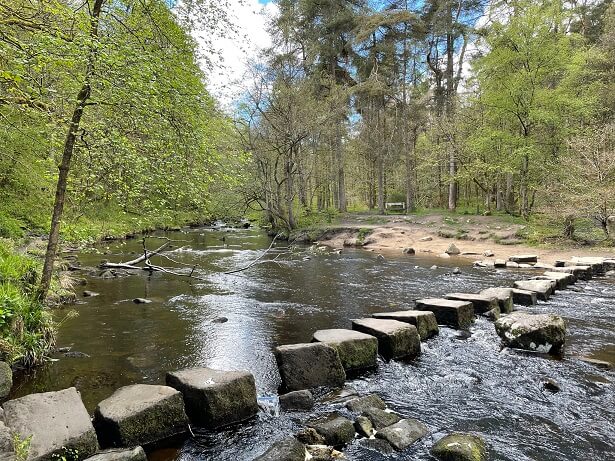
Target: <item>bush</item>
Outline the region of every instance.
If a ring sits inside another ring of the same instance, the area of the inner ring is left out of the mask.
[[[24,231],[22,227],[24,226],[22,222],[18,220],[0,213],[0,237],[7,238],[19,238],[24,235]]]

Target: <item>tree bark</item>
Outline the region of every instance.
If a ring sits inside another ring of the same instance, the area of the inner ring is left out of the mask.
[[[36,294],[39,300],[44,301],[48,295],[53,273],[53,268],[57,252],[60,230],[64,207],[67,185],[75,143],[80,125],[85,105],[91,95],[91,80],[94,74],[96,57],[100,14],[104,0],[95,0],[91,11],[90,26],[90,43],[88,47],[87,65],[84,74],[84,82],[79,92],[65,139],[57,184],[50,231],[39,288]]]

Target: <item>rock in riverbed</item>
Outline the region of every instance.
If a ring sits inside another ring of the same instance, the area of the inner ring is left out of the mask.
[[[355,432],[354,426],[352,421],[336,413],[330,413],[330,414],[307,421],[306,425],[314,429],[322,436],[323,436],[327,444],[336,447],[344,445],[351,442],[354,438]]]
[[[166,378],[166,384],[182,393],[187,413],[191,420],[204,427],[211,428],[217,428],[243,421],[257,414],[258,410],[255,382],[253,375],[244,371],[225,371],[202,367],[203,368],[190,368],[167,373]]]
[[[303,444],[293,437],[287,437],[276,442],[262,455],[256,458],[254,461],[304,461],[306,457],[306,450]]]
[[[425,340],[433,336],[438,334],[439,330],[437,321],[434,313],[429,311],[409,310],[404,311],[386,312],[376,313],[371,316],[378,319],[389,319],[412,324],[417,328],[421,341]]]
[[[314,398],[312,394],[309,390],[301,390],[287,393],[279,396],[280,407],[285,410],[303,410],[307,411],[312,409],[314,405]]]
[[[386,440],[389,443],[397,450],[403,450],[428,434],[429,430],[422,422],[414,419],[404,419],[392,425],[380,430],[376,433],[376,437]]]
[[[513,288],[497,287],[493,288],[489,288],[481,291],[480,294],[491,297],[495,297],[497,298],[501,313],[506,314],[512,312],[514,308],[513,301]]]
[[[498,307],[498,299],[494,296],[490,296],[482,294],[464,293],[450,293],[444,296],[447,299],[460,301],[471,302],[473,306],[475,314],[483,314],[488,312]]]
[[[546,280],[524,280],[520,281],[514,282],[514,288],[519,289],[535,292],[539,300],[547,301],[554,291],[555,283],[554,281]]]
[[[34,394],[6,402],[3,406],[5,413],[5,422],[13,434],[17,435],[21,441],[31,437],[29,449],[28,461],[51,461],[65,454],[67,450],[77,451],[81,457],[86,458],[94,454],[98,448],[96,433],[86,409],[83,404],[80,396],[74,387],[59,391]]]
[[[345,370],[350,373],[377,367],[378,343],[377,338],[371,335],[352,330],[342,329],[328,329],[326,330],[318,330],[313,335],[313,341],[324,343],[337,350],[342,364]]]
[[[378,350],[381,355],[387,359],[413,358],[420,354],[420,339],[417,328],[413,325],[393,320],[388,320],[372,318],[352,320],[352,329],[358,331],[374,336],[378,339]]]
[[[528,254],[524,254],[522,255],[514,255],[509,258],[509,261],[517,263],[534,263],[538,262],[538,255]]]
[[[471,302],[451,300],[436,298],[425,298],[416,301],[416,310],[430,311],[434,313],[438,323],[456,328],[468,328],[474,320],[474,309]]]
[[[353,413],[361,413],[369,408],[377,408],[383,410],[386,408],[386,404],[377,394],[371,394],[366,396],[356,398],[351,400],[346,403],[346,407]]]
[[[536,292],[531,291],[527,290],[518,289],[514,288],[516,289],[512,289],[513,299],[514,303],[527,306],[532,306],[537,304],[537,296]]]
[[[452,255],[459,255],[461,252],[456,246],[454,243],[451,243],[447,249],[445,250],[445,254]]]
[[[373,426],[376,430],[380,430],[384,428],[392,425],[400,421],[402,418],[396,414],[392,412],[387,411],[377,408],[368,408],[363,412],[363,416],[367,417],[371,422]]]
[[[496,331],[506,344],[511,347],[542,352],[550,352],[554,353],[559,352],[565,343],[566,327],[564,320],[560,317],[552,314],[533,314],[517,311],[495,322]]]
[[[84,461],[147,461],[146,455],[142,447],[138,446],[138,447],[131,449],[113,449],[104,451],[97,454]]]
[[[444,437],[434,444],[431,450],[432,455],[443,461],[486,461],[486,446],[482,437],[473,434],[461,433],[453,433]]]
[[[177,390],[167,386],[136,384],[120,388],[108,398],[99,403],[94,414],[94,424],[102,447],[129,447],[139,445],[143,446],[184,434],[188,431],[188,418],[185,412],[182,394]]]
[[[274,353],[282,381],[281,388],[286,391],[291,391],[307,389],[324,386],[329,387],[342,387],[346,378],[345,372],[338,353],[335,349],[323,343],[304,343],[300,344],[286,345],[275,348]]]
[[[5,398],[10,392],[12,387],[13,381],[12,370],[10,366],[5,362],[0,362],[0,399]]]

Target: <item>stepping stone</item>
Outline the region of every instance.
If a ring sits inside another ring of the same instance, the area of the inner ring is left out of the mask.
[[[386,440],[390,444],[396,449],[400,451],[405,449],[428,434],[429,432],[428,428],[421,422],[415,419],[404,419],[390,426],[380,430],[376,434],[377,438]]]
[[[494,287],[492,288],[488,288],[479,292],[483,295],[488,296],[492,296],[497,298],[501,313],[506,314],[512,312],[514,308],[513,297],[513,289],[504,287]]]
[[[556,282],[556,289],[561,290],[566,289],[569,285],[574,283],[575,278],[573,274],[564,273],[558,272],[552,272],[548,271],[543,274],[539,276],[535,277],[535,279],[540,280],[551,280]]]
[[[243,421],[250,418],[258,413],[257,397],[254,378],[252,374],[244,371],[225,371],[202,367],[197,367],[166,373],[166,384],[182,393],[186,411],[191,420],[203,427],[213,429]]]
[[[3,403],[4,413],[4,421],[7,427],[23,441],[31,437],[29,445],[28,461],[48,461],[61,458],[69,450],[78,452],[81,458],[86,458],[95,454],[98,449],[97,437],[89,415],[76,389],[72,387],[61,391],[33,394]]]
[[[536,269],[544,269],[549,270],[549,271],[555,267],[555,266],[551,264],[538,262],[539,263],[534,264],[532,267]]]
[[[574,275],[577,279],[584,280],[590,280],[592,277],[592,271],[590,266],[567,266],[565,267],[557,267],[550,270],[553,272],[557,272],[570,273]]]
[[[474,320],[474,309],[471,302],[460,301],[437,298],[425,298],[416,301],[416,309],[430,311],[434,313],[439,324],[450,326],[454,328],[463,329],[469,327]]]
[[[509,261],[517,263],[537,263],[538,261],[538,255],[530,254],[524,254],[520,255],[514,255],[510,257],[509,256]]]
[[[453,433],[444,437],[434,444],[431,450],[431,454],[442,461],[487,461],[487,455],[486,444],[482,437],[473,434],[463,433]]]
[[[519,264],[515,262],[511,261],[507,261],[505,265],[506,268],[519,268]]]
[[[547,301],[554,292],[555,282],[548,280],[526,280],[514,282],[514,288],[535,292],[539,300]]]
[[[314,398],[312,394],[309,390],[301,390],[299,391],[295,391],[285,394],[279,396],[280,407],[285,410],[311,410],[314,406]]]
[[[402,418],[396,414],[392,412],[388,412],[384,410],[377,408],[368,408],[361,414],[369,419],[373,426],[377,431],[384,428],[392,425],[400,421]]]
[[[566,331],[566,326],[565,322],[561,317],[551,314],[532,314],[525,312],[518,311],[512,313],[507,316],[502,318],[495,322],[495,328],[498,335],[503,339],[504,343],[510,347],[529,350],[548,353],[556,353],[560,351],[565,343]]]
[[[184,403],[181,393],[172,387],[155,385],[136,384],[119,388],[108,398],[99,403],[94,413],[94,425],[102,447],[120,447],[145,446],[188,433],[189,428],[188,418],[185,412]]]
[[[518,289],[512,289],[513,300],[514,304],[518,304],[526,306],[532,306],[537,304],[537,294],[533,291]]]
[[[338,353],[334,348],[323,343],[304,343],[300,344],[285,345],[275,348],[274,353],[282,381],[281,389],[288,392],[319,387],[342,387],[346,378],[345,372]]]
[[[324,343],[337,350],[342,364],[344,368],[347,372],[355,372],[377,367],[378,345],[378,341],[376,337],[367,334],[352,330],[344,329],[328,329],[326,330],[318,330],[313,335],[313,341]]]
[[[605,259],[603,262],[604,270],[607,271],[611,271],[615,270],[615,259]]]
[[[293,437],[287,437],[276,442],[263,454],[255,459],[254,461],[305,461],[306,455],[306,450],[303,444]]]
[[[147,461],[146,455],[142,447],[138,446],[138,447],[131,449],[113,449],[104,451],[97,454],[87,459],[86,461]]]
[[[605,272],[604,264],[605,258],[601,257],[572,257],[570,262],[576,265],[580,265],[582,266],[586,265],[591,267],[594,274],[601,274]]]
[[[475,314],[483,314],[492,310],[498,307],[498,299],[493,296],[489,296],[481,294],[464,293],[460,293],[456,292],[445,295],[446,300],[447,299],[470,302],[472,303],[474,310]]]
[[[412,324],[417,328],[421,341],[425,340],[439,333],[438,323],[434,314],[430,311],[410,310],[404,310],[406,311],[384,312],[372,314],[372,318],[383,319],[389,319]]]
[[[392,320],[369,318],[365,318],[351,321],[353,330],[359,331],[374,336],[378,339],[378,348],[379,352],[384,358],[389,359],[412,358],[420,354],[420,338],[416,327],[407,323],[400,322]]]
[[[505,268],[506,266],[506,261],[502,259],[496,259],[494,262],[494,267],[497,268]]]
[[[354,425],[352,421],[336,413],[329,413],[331,414],[309,420],[306,422],[306,426],[310,427],[316,430],[319,434],[325,438],[326,444],[335,447],[342,446],[350,442],[354,439],[355,433]]]
[[[352,412],[357,413],[361,413],[369,408],[377,408],[382,410],[386,409],[386,404],[377,394],[371,394],[366,396],[356,398],[351,400],[346,403],[346,407]]]

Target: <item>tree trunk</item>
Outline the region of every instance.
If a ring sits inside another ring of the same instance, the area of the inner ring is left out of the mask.
[[[84,75],[84,82],[78,94],[64,144],[62,159],[59,168],[59,174],[56,187],[56,191],[47,248],[45,255],[41,279],[37,294],[39,300],[44,301],[48,294],[52,278],[54,262],[56,257],[68,179],[76,139],[85,106],[91,95],[91,80],[93,76],[97,51],[98,32],[100,15],[104,0],[95,0],[91,13],[90,24],[90,43],[88,47],[87,63]]]

